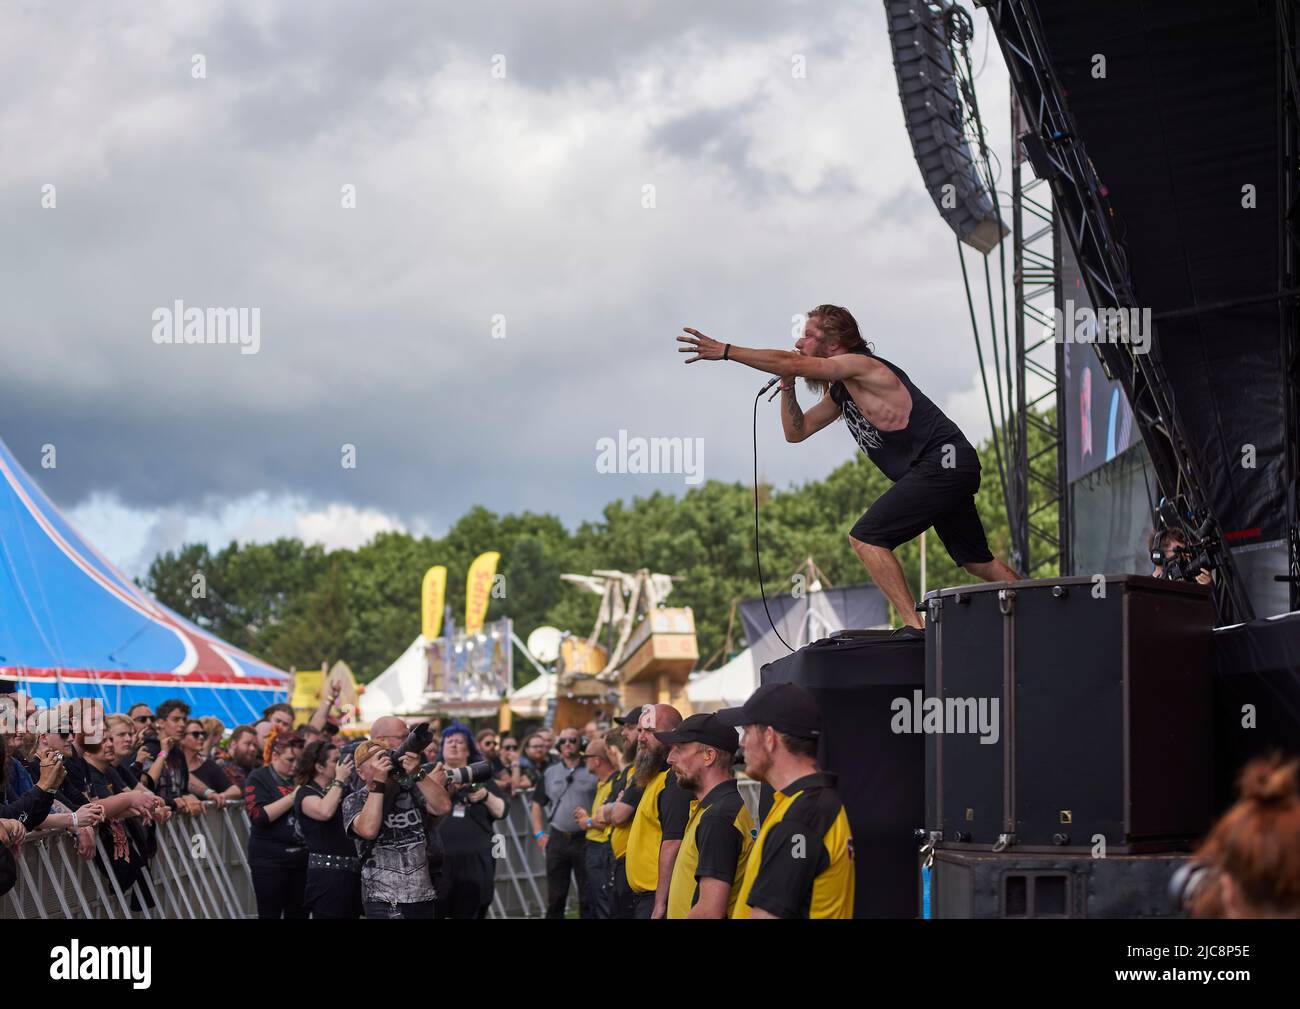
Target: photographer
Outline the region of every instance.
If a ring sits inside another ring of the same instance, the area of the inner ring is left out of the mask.
[[[358,842],[358,854],[362,864],[362,900],[366,918],[434,918],[436,893],[430,869],[430,835],[436,836],[436,817],[449,813],[451,806],[441,765],[421,768],[418,749],[402,753],[398,780],[387,743],[391,738],[406,739],[405,724],[395,718],[384,718],[372,727],[372,739],[362,743],[355,751],[356,769],[364,786],[344,799],[343,816],[345,828]]]
[[[1188,540],[1185,532],[1182,528],[1174,526],[1155,531],[1150,536],[1148,542],[1149,551],[1154,565],[1152,576],[1157,578],[1174,577],[1181,577],[1181,571],[1172,568],[1173,562],[1178,562],[1178,568],[1193,560],[1188,549]],[[1212,585],[1212,573],[1203,566],[1195,578],[1196,583],[1203,585]],[[1172,567],[1166,574],[1166,566]]]
[[[531,808],[534,838],[545,853],[548,899],[547,918],[563,918],[572,874],[577,884],[581,918],[592,917],[586,876],[585,829],[579,829],[573,815],[576,808],[589,809],[593,803],[598,782],[595,776],[582,763],[578,730],[570,727],[562,731],[557,741],[561,759],[544,770],[533,794]]]
[[[296,789],[293,777],[303,745],[300,737],[293,733],[275,731],[269,738],[264,756],[267,762],[248,776],[244,792],[245,805],[250,821],[248,858],[259,918],[305,918],[304,895],[307,871],[307,850],[304,842],[296,838],[294,808]]]
[[[361,912],[360,865],[355,846],[343,827],[342,803],[353,768],[352,757],[340,758],[339,749],[326,737],[310,744],[303,751],[295,778],[299,787],[295,799],[297,822],[306,841],[309,854],[304,904],[314,918],[346,919],[359,917]]]
[[[466,785],[448,784],[452,804],[451,814],[439,820],[438,829],[443,843],[444,857],[436,905],[438,918],[470,919],[485,918],[493,896],[495,865],[492,856],[494,822],[506,815],[506,800],[494,782],[489,781]],[[453,724],[443,733],[441,759],[447,770],[457,770],[486,760],[475,745],[469,729],[462,724]]]

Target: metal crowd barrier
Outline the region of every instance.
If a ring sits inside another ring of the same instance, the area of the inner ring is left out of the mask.
[[[29,833],[15,859],[18,875],[15,887],[0,900],[0,920],[47,919],[136,919],[255,918],[256,906],[247,859],[249,822],[242,802],[228,802],[222,810],[207,801],[199,817],[176,813],[157,829],[157,850],[140,882],[124,893],[112,871],[104,871],[78,853],[74,838],[64,830],[39,830]],[[543,917],[547,908],[545,856],[533,838],[529,790],[509,799],[505,818],[496,822],[495,893],[487,915],[492,918]],[[757,821],[758,782],[740,779],[741,790]],[[568,907],[572,913],[578,909],[577,883],[571,880]],[[112,862],[97,832],[98,857],[106,867]]]
[[[0,921],[39,918],[131,919],[174,918],[254,918],[255,904],[246,856],[249,821],[241,803],[229,802],[223,810],[208,801],[199,817],[177,813],[156,829],[157,850],[140,882],[124,893],[113,872],[101,869],[78,853],[74,838],[64,830],[38,830],[30,833],[15,856],[18,878],[14,888],[0,900]],[[112,862],[97,831],[96,842],[100,861],[106,866]]]

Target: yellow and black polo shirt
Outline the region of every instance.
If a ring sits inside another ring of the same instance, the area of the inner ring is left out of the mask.
[[[699,880],[703,878],[718,879],[731,885],[727,913],[729,917],[740,891],[750,850],[756,834],[752,817],[733,778],[716,785],[703,799],[692,802],[688,824],[674,866],[668,897],[667,918],[684,918],[699,899]]]
[[[604,781],[598,783],[591,809],[592,813],[608,801],[617,774],[615,771]],[[585,835],[588,842],[599,843],[608,843],[613,826],[597,827],[588,828]]]
[[[656,892],[658,884],[658,861],[661,842],[665,840],[682,840],[690,812],[691,794],[679,787],[671,769],[658,773],[645,787],[631,825],[625,858],[625,869],[630,891],[634,893]]]
[[[741,890],[734,906],[732,918],[748,918],[751,908],[758,908],[781,918],[852,918],[855,881],[851,834],[846,814],[835,788],[836,776],[826,772],[816,772],[792,782],[774,794],[774,801],[749,855]]]
[[[637,807],[643,790],[633,782],[634,768],[630,763],[616,778],[609,795],[609,802],[619,801]],[[632,825],[632,819],[624,823],[613,827],[610,836],[611,849],[616,860],[624,858]]]

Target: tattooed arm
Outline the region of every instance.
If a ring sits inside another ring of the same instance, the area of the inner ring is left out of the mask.
[[[805,414],[800,408],[793,386],[793,379],[783,380],[781,411],[782,424],[786,440],[793,443],[800,442],[830,424],[840,416],[840,408],[828,394],[824,395],[820,401]]]

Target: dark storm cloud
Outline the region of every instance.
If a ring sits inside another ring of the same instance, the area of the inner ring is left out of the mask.
[[[596,473],[596,440],[618,435],[705,437],[705,478],[748,479],[748,404],[762,377],[734,366],[682,366],[672,338],[686,324],[749,345],[788,346],[792,314],[826,299],[851,305],[937,399],[968,386],[973,366],[949,235],[919,185],[896,104],[881,11],[845,3],[735,3],[231,4],[152,11],[87,3],[26,10],[0,42],[0,76],[16,99],[0,112],[0,205],[8,233],[0,248],[6,366],[0,373],[0,435],[59,503],[72,506],[98,491],[172,516],[150,544],[172,535],[174,515],[257,494],[345,503],[440,528],[477,502],[499,510],[552,510],[575,523],[621,495],[685,488],[681,478]],[[155,345],[150,313],[178,299],[192,306],[258,306],[262,322],[260,353],[242,356],[235,347]],[[780,443],[773,406],[763,434],[763,471],[779,484],[816,477],[853,452],[846,435],[794,447]],[[790,82],[791,46],[813,57],[808,81]],[[492,54],[508,55],[508,81],[489,79]],[[58,209],[40,209],[40,185],[58,185]],[[58,468],[40,470],[41,445],[57,445]],[[357,210],[340,209],[342,185],[357,185]],[[191,54],[207,56],[207,80],[190,77]],[[342,445],[356,445],[357,468],[340,466]],[[647,182],[657,189],[656,210],[640,205]],[[492,339],[495,316],[506,318],[507,338]]]

